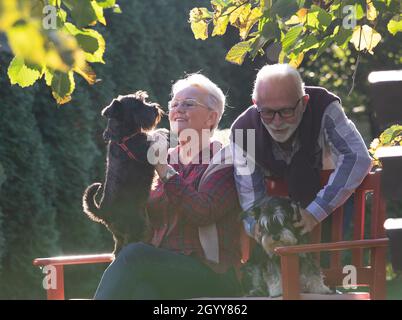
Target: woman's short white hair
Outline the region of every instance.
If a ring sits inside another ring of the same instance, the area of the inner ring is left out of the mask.
[[[224,112],[226,98],[224,94],[220,88],[213,82],[205,76],[198,73],[188,75],[184,78],[179,80],[173,84],[171,96],[173,97],[180,91],[189,87],[198,87],[204,89],[208,95],[206,100],[207,106],[214,110],[218,112],[217,121],[213,128],[214,130],[218,125]]]
[[[273,78],[278,79],[289,78],[293,80],[295,86],[297,93],[296,91],[298,97],[305,95],[304,84],[300,75],[299,72],[288,64],[275,64],[273,65],[267,65],[260,69],[257,74],[254,86],[252,97],[255,102],[257,99],[257,92],[259,84]]]

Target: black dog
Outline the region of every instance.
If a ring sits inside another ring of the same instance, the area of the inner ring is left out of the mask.
[[[104,140],[108,143],[106,177],[103,187],[103,195],[98,205],[95,198],[102,187],[102,183],[94,183],[86,189],[83,198],[83,208],[85,213],[94,221],[104,224],[113,235],[115,244],[113,253],[117,254],[123,246],[129,243],[143,240],[147,232],[147,225],[146,204],[155,173],[153,165],[148,162],[147,153],[151,142],[147,132],[155,128],[164,113],[157,103],[150,103],[146,101],[147,93],[143,91],[139,91],[134,94],[120,96],[112,101],[110,105],[104,108],[101,115],[108,119],[107,127],[103,134]]]

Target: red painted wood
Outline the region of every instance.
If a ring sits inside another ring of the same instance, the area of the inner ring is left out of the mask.
[[[332,237],[331,235],[332,242],[338,242],[342,240],[343,236],[343,207],[339,207],[331,214],[332,222],[331,229]],[[340,267],[341,265],[341,252],[337,251],[336,251],[331,254],[331,261],[330,263],[332,268]]]
[[[358,281],[370,286],[370,298],[375,299],[385,299],[385,280],[386,248],[388,243],[383,226],[385,218],[385,202],[381,193],[380,184],[381,171],[377,171],[368,174],[355,193],[355,211],[353,241],[342,241],[342,208],[333,214],[334,219],[332,229],[332,243],[320,243],[321,235],[321,226],[316,227],[311,234],[312,244],[276,248],[275,252],[281,256],[283,295],[283,299],[296,299],[305,298],[306,295],[300,295],[299,272],[299,253],[308,252],[318,253],[322,251],[337,252],[336,258],[332,259],[332,268],[325,271],[329,278],[330,282],[339,282],[342,278],[342,270],[340,262],[339,250],[352,250],[353,264],[357,267]],[[33,263],[36,266],[54,265],[57,269],[57,279],[58,287],[48,291],[48,299],[64,299],[63,265],[95,263],[105,263],[113,261],[114,257],[111,253],[101,255],[67,256],[35,259]],[[370,239],[364,239],[365,217],[365,201],[367,192],[373,192],[373,199],[371,216]],[[267,180],[267,189],[269,194],[275,196],[287,196],[287,186],[284,180]],[[254,242],[244,231],[241,236],[242,261],[247,261],[250,254],[250,249]],[[371,251],[370,266],[362,267],[362,252],[366,247]],[[321,182],[323,186],[326,184],[332,171],[321,171]],[[354,298],[363,297],[355,294]]]
[[[54,289],[51,288],[47,289],[47,299],[50,300],[63,300],[65,299],[64,292],[64,274],[63,265],[57,265],[56,267],[55,265],[56,271],[56,288]]]
[[[334,243],[327,243],[313,244],[299,245],[283,247],[278,247],[274,249],[276,253],[282,256],[303,253],[310,252],[329,251],[350,249],[359,248],[387,247],[389,240],[388,238],[381,238],[379,239],[351,240],[352,241],[342,241]]]
[[[72,265],[81,264],[102,263],[111,262],[114,258],[114,254],[95,254],[93,255],[83,255],[65,256],[46,258],[38,258],[33,261],[33,265],[37,266],[54,265]]]
[[[282,257],[281,262],[282,279],[283,299],[288,299],[296,300],[300,299],[300,293],[299,270],[299,257],[296,255],[292,255],[290,256],[286,256]]]
[[[354,223],[353,240],[360,240],[364,239],[365,212],[365,198],[366,194],[364,190],[359,190],[355,192],[354,208],[355,206],[354,215]],[[352,264],[360,268],[363,264],[363,250],[359,248],[352,251]]]

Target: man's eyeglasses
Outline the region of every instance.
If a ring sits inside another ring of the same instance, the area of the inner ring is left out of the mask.
[[[278,113],[281,118],[286,119],[293,117],[295,114],[296,108],[298,107],[299,103],[303,97],[300,97],[296,102],[294,106],[295,107],[290,107],[284,108],[277,110],[272,110],[268,108],[260,108],[257,104],[257,110],[260,115],[261,118],[268,120],[273,120],[274,118],[276,113]]]
[[[185,99],[183,100],[173,100],[169,101],[168,106],[169,111],[172,111],[177,109],[180,107],[185,110],[191,110],[198,106],[201,107],[203,107],[212,110],[212,108],[201,103],[194,99]]]

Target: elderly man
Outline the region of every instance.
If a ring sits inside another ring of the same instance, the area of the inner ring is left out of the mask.
[[[355,126],[346,116],[342,108],[340,98],[323,88],[304,86],[298,71],[286,64],[266,65],[258,72],[252,96],[253,104],[235,120],[232,126],[232,139],[231,143],[235,167],[235,179],[241,205],[245,215],[243,222],[247,233],[258,240],[258,229],[252,214],[253,210],[267,195],[264,179],[265,175],[285,178],[289,186],[289,196],[301,206],[301,220],[294,226],[302,228],[302,234],[309,232],[332,212],[346,201],[370,170],[371,160],[363,140]],[[331,176],[327,185],[321,189],[319,175],[320,169],[335,169]]]

